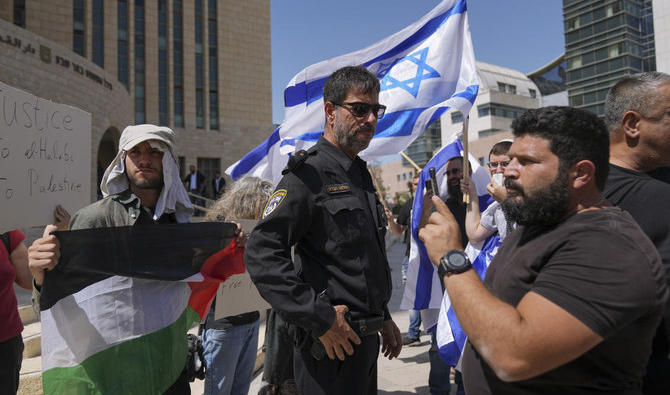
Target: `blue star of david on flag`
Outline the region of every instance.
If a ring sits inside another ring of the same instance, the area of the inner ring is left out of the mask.
[[[378,78],[381,78],[381,91],[397,88],[403,89],[416,98],[418,94],[421,82],[423,80],[434,78],[440,78],[440,74],[426,63],[426,59],[429,48],[427,47],[403,58],[399,58],[389,65],[383,65],[378,73]],[[406,62],[414,63],[417,67],[415,76],[411,78],[401,81],[391,76],[391,72],[396,66]]]
[[[343,65],[361,65],[377,75],[382,91],[379,99],[387,108],[385,116],[378,122],[376,132],[369,146],[359,154],[365,160],[398,153],[403,150],[425,131],[427,126],[451,108],[467,115],[476,99],[479,85],[468,21],[466,0],[440,0],[434,9],[409,26],[365,48],[311,65],[298,72],[287,85],[284,91],[285,119],[266,139],[225,171],[235,180],[245,176],[253,176],[279,183],[290,154],[314,145],[325,130],[323,87],[329,76]],[[431,297],[424,308],[439,308],[442,296],[439,281],[435,277],[435,298]],[[413,297],[408,306],[415,304]]]

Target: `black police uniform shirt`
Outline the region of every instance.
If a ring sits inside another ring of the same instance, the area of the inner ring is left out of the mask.
[[[335,316],[333,305],[347,305],[353,315],[390,317],[387,307],[391,294],[391,277],[386,256],[384,240],[387,222],[382,205],[378,200],[365,162],[359,158],[352,159],[322,136],[301,160],[293,163],[293,169],[288,169],[265,207],[262,217],[247,242],[245,254],[247,269],[262,296],[289,321],[318,336],[326,332],[333,323]],[[291,246],[295,246],[294,259],[291,259]]]

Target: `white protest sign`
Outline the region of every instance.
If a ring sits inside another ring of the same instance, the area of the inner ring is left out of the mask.
[[[52,212],[59,203],[71,213],[90,203],[91,147],[91,115],[77,108],[48,101],[0,82],[0,161],[0,232],[15,228],[43,225],[54,222]]]
[[[215,319],[242,314],[254,311],[269,309],[270,306],[260,295],[247,272],[246,273],[233,275],[220,285],[216,296]]]
[[[216,296],[215,315],[215,319],[241,314],[254,311],[269,309],[270,305],[262,298],[247,272],[246,273],[233,275],[220,285]],[[231,219],[231,221],[240,224],[244,233],[250,235],[258,220],[245,220]]]

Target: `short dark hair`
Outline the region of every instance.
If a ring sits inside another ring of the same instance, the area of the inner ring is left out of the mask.
[[[345,100],[350,90],[354,88],[358,89],[361,93],[366,94],[374,92],[379,94],[380,88],[380,83],[377,77],[367,69],[361,66],[347,66],[337,70],[330,75],[326,81],[323,88],[323,102],[340,103]]]
[[[596,115],[587,111],[569,107],[553,106],[528,110],[512,122],[513,136],[520,137],[527,135],[539,137],[549,141],[550,150],[559,158],[561,170],[565,170],[579,161],[584,160],[590,160],[595,166],[595,180],[597,188],[602,192],[607,178],[609,167],[609,136],[604,122]]]
[[[645,72],[631,75],[621,78],[609,91],[605,101],[604,120],[611,133],[615,132],[622,120],[624,114],[628,111],[635,111],[646,117],[652,116],[649,109],[655,107],[656,103],[660,100],[656,91],[659,86],[666,83],[670,83],[670,75],[660,72]]]
[[[495,155],[507,155],[508,152],[512,144],[512,141],[505,140],[497,143],[493,145],[489,153],[489,159],[492,154]]]

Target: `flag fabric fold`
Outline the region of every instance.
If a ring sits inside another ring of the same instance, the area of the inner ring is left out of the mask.
[[[468,113],[475,100],[479,86],[467,15],[466,0],[444,0],[418,21],[402,30],[364,49],[312,65],[299,72],[289,83],[284,92],[285,100],[285,117],[283,123],[262,143],[225,171],[234,179],[250,175],[278,182],[290,154],[300,149],[306,149],[314,144],[324,130],[324,116],[322,90],[327,77],[342,66],[362,65],[379,77],[381,87],[379,102],[387,106],[386,114],[378,123],[376,133],[367,149],[359,154],[365,160],[402,151],[434,121],[450,108],[456,108],[464,114]]]
[[[43,386],[45,394],[134,393],[162,393],[178,378],[184,368],[187,354],[186,333],[193,323],[206,315],[219,284],[231,275],[244,272],[243,249],[237,247],[234,224],[202,223],[203,224],[149,225],[130,227],[88,229],[57,233],[63,252],[58,266],[45,276],[40,303],[42,327],[42,356]]]
[[[445,292],[441,303],[437,327],[436,338],[440,357],[447,363],[452,366],[456,367],[458,363],[467,339],[467,337],[460,324],[451,305],[448,294]],[[497,231],[477,247],[469,243],[465,251],[472,263],[473,268],[483,281],[487,269],[492,259],[495,255],[502,242]]]
[[[400,308],[407,309],[422,310],[422,320],[425,331],[432,330],[437,323],[437,312],[442,304],[443,290],[435,268],[429,258],[424,245],[418,238],[418,228],[423,210],[423,197],[426,193],[426,181],[430,179],[429,171],[431,167],[436,169],[437,180],[441,197],[444,201],[447,196],[447,188],[446,165],[449,160],[463,155],[463,148],[459,138],[459,134],[454,134],[451,139],[426,165],[420,173],[411,216],[411,237],[410,254],[405,288]],[[476,186],[481,212],[487,207],[490,197],[486,190],[486,185],[490,182],[490,178],[485,170],[473,156],[469,154],[469,160],[472,171],[472,177]]]

